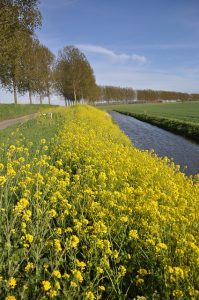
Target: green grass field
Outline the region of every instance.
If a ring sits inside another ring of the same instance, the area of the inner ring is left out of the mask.
[[[50,105],[40,105],[36,104],[32,105],[28,104],[16,104],[18,105],[12,104],[0,104],[0,121],[8,119],[10,119],[38,112],[43,111],[47,109],[52,108],[52,106]],[[54,107],[53,105],[53,109]]]
[[[115,110],[123,112],[127,112],[139,114],[144,114],[167,118],[172,119],[179,120],[190,123],[195,123],[199,124],[199,102],[193,102],[189,103],[188,102],[184,103],[171,103],[149,104],[142,104],[114,105],[109,105],[101,107],[99,107],[109,111],[111,110]]]

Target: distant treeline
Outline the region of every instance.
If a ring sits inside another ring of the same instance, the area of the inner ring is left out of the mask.
[[[131,88],[126,88],[110,86],[98,86],[98,98],[101,100],[110,101],[114,100],[115,101],[130,100],[134,100],[136,97],[136,91]]]
[[[147,89],[149,90],[138,90],[137,94],[138,100],[142,100],[152,102],[157,102],[163,100],[167,100],[192,101],[198,101],[199,99],[199,94],[192,94],[179,92],[171,91],[159,91],[153,90]]]
[[[98,98],[102,101],[109,101],[107,102],[116,101],[128,101],[135,100],[149,102],[160,102],[164,100],[173,101],[171,100],[180,101],[199,101],[199,94],[192,94],[179,92],[169,91],[159,91],[147,89],[143,90],[135,90],[131,88],[126,88],[110,86],[100,86],[98,87],[99,91],[98,90],[99,94]]]

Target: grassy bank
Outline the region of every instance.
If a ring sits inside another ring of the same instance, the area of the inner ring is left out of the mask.
[[[50,108],[54,108],[54,106],[46,105],[40,105],[36,104],[32,105],[28,104],[0,104],[0,121],[8,119],[10,119],[38,112],[43,111]]]
[[[142,152],[132,146],[128,139],[104,112],[85,106],[76,106],[59,112],[54,120],[39,119],[35,125],[41,135],[35,136],[35,131],[30,131],[23,126],[18,129],[18,137],[13,136],[13,144],[1,143],[0,186],[1,211],[0,226],[0,249],[1,253],[0,268],[1,279],[0,286],[2,298],[14,296],[10,299],[100,299],[158,299],[197,299],[199,293],[198,286],[199,242],[198,238],[199,224],[198,196],[199,190],[198,184],[180,172],[169,160],[151,156],[147,151]],[[49,127],[49,135],[45,132]]]
[[[178,119],[165,118],[161,117],[144,114],[140,114],[132,112],[126,112],[119,110],[114,110],[116,111],[126,115],[134,117],[140,120],[157,126],[167,130],[183,136],[187,137],[196,141],[199,142],[199,124],[197,123],[190,123],[178,120]]]
[[[175,103],[153,104],[142,104],[118,105],[106,106],[102,107],[102,109],[109,110],[114,110],[118,112],[122,113],[126,115],[132,116],[138,119],[152,124],[173,132],[192,139],[199,142],[199,102],[191,103]]]

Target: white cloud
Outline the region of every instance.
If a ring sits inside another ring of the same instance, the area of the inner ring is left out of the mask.
[[[101,46],[88,44],[77,44],[76,46],[81,50],[86,52],[98,54],[103,55],[109,56],[108,57],[118,61],[135,61],[143,63],[146,62],[146,57],[144,56],[139,55],[135,54],[130,55],[125,53],[118,54],[113,51],[108,49]]]

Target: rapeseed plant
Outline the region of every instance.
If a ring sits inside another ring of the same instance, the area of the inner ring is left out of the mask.
[[[0,287],[2,299],[12,300],[17,299],[118,299],[199,299],[199,241],[198,237],[199,227],[199,208],[198,203],[199,185],[192,177],[188,178],[166,158],[162,159],[147,151],[141,151],[135,148],[128,139],[111,120],[107,115],[93,108],[85,106],[78,106],[60,112],[60,128],[58,134],[49,140],[43,136],[37,146],[33,143],[27,144],[22,135],[13,145],[0,145],[3,159],[0,165],[0,248],[1,252],[0,269]],[[41,127],[46,123],[42,120]]]

